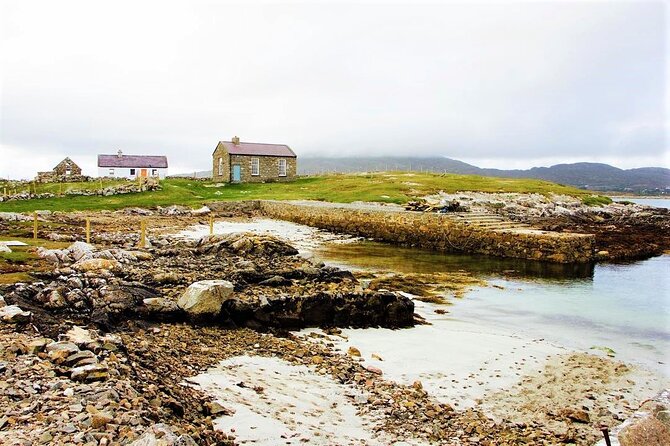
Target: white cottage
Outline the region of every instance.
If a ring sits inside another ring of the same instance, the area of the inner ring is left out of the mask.
[[[120,149],[116,155],[98,155],[98,177],[109,177],[135,179],[138,177],[158,177],[162,179],[167,175],[167,171],[168,165],[166,156],[125,155],[124,155]]]

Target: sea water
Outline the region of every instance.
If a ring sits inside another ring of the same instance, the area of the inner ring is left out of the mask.
[[[670,198],[642,198],[620,197],[611,197],[615,201],[629,201],[638,204],[648,206],[663,208],[670,208]]]
[[[571,348],[605,351],[621,360],[638,363],[670,377],[670,254],[637,262],[576,265],[565,265],[468,255],[444,254],[418,249],[397,247],[371,242],[360,243],[328,247],[317,254],[329,263],[341,266],[413,273],[445,272],[461,270],[486,279],[491,286],[474,288],[462,298],[453,298],[447,308],[453,318],[519,332],[526,336],[545,339]]]

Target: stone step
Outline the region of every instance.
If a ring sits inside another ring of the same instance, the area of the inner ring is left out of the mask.
[[[462,222],[473,222],[480,223],[497,222],[510,221],[502,218],[468,218],[462,217],[460,218],[456,218],[455,220]]]
[[[488,230],[505,229],[525,229],[529,227],[527,226],[512,225],[506,224],[499,224],[497,225],[485,225],[487,226],[479,225],[471,225],[471,227]]]

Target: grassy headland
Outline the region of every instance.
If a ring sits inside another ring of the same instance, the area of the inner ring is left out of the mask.
[[[160,182],[163,190],[110,196],[70,196],[7,202],[0,203],[0,212],[27,212],[35,210],[45,210],[62,211],[116,209],[135,206],[146,207],[178,204],[196,207],[208,202],[259,199],[274,199],[281,200],[298,199],[319,200],[344,203],[358,201],[397,203],[401,204],[413,199],[442,191],[449,193],[461,191],[536,193],[545,194],[553,193],[571,195],[585,198],[591,196],[590,192],[541,180],[500,178],[469,175],[393,172],[382,173],[316,176],[303,178],[287,183],[226,184],[186,179],[171,179]],[[41,187],[52,192],[58,192],[60,185],[38,185],[38,193]],[[78,183],[78,187],[88,184],[91,189],[96,189],[96,183]],[[64,190],[71,185],[67,183],[62,186]]]

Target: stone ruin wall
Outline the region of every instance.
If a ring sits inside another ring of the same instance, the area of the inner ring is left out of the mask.
[[[447,252],[461,252],[562,263],[586,263],[594,260],[595,239],[593,235],[563,233],[517,232],[494,231],[473,227],[453,220],[447,215],[432,213],[387,211],[381,210],[361,210],[339,207],[324,207],[272,201],[260,201],[258,206],[263,214],[270,217],[307,225],[331,231],[370,238],[387,242]]]

